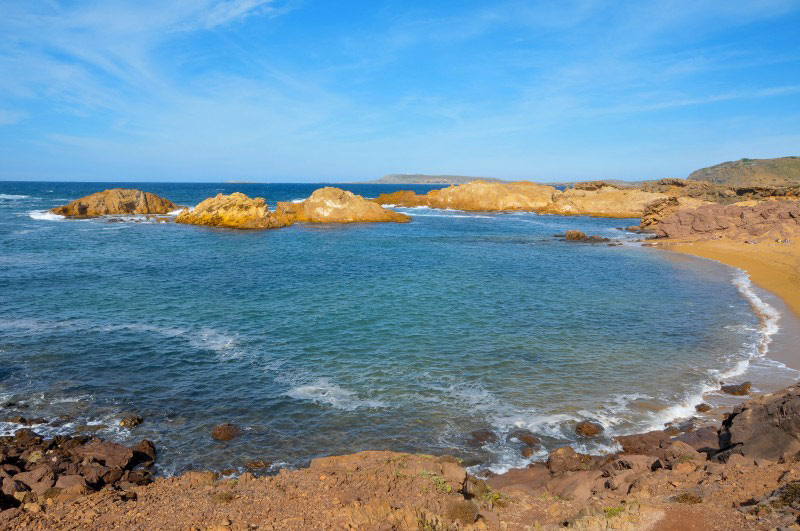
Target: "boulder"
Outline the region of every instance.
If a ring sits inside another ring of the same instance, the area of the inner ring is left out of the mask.
[[[151,441],[144,439],[132,447],[134,454],[134,464],[142,464],[145,466],[149,466],[153,464],[156,458],[156,447]]]
[[[717,428],[710,426],[706,426],[684,434],[677,436],[675,440],[686,443],[697,451],[705,454],[709,458],[720,450],[718,432]]]
[[[626,436],[620,436],[615,439],[622,447],[624,454],[631,454],[650,455],[660,457],[664,457],[664,448],[669,445],[671,438],[665,431],[658,430],[645,433]]]
[[[130,465],[134,454],[132,450],[126,446],[108,441],[93,441],[72,450],[72,454],[80,459],[88,459],[110,468],[118,467],[124,469]]]
[[[151,193],[133,189],[110,189],[75,200],[66,205],[51,209],[52,213],[68,217],[81,218],[87,218],[113,214],[166,214],[178,208],[175,204],[168,200]]]
[[[55,488],[64,489],[77,486],[83,487],[87,487],[86,481],[82,475],[76,474],[71,475],[63,475],[59,477],[55,484]]]
[[[721,452],[714,459],[725,460],[730,454],[739,454],[755,459],[766,459],[776,461],[780,459],[794,460],[800,451],[800,384],[796,384],[783,391],[747,401],[737,406],[723,422],[719,434]]]
[[[389,210],[352,192],[332,187],[324,187],[314,191],[309,198],[299,203],[279,202],[276,208],[276,214],[280,217],[299,222],[326,223],[381,222],[408,222],[411,218],[407,215]]]
[[[600,424],[588,421],[581,421],[576,424],[575,429],[577,434],[583,437],[593,437],[603,433],[604,429]]]
[[[681,441],[675,441],[665,448],[664,455],[664,459],[668,467],[673,468],[680,463],[690,461],[703,461],[707,458],[705,455],[695,450],[693,447],[686,443]]]
[[[603,479],[603,472],[596,470],[590,471],[580,471],[553,478],[549,480],[546,486],[547,491],[553,496],[557,496],[565,500],[574,501],[580,503],[588,501],[592,496],[593,492],[599,488],[602,489]]]
[[[565,239],[568,241],[582,241],[587,239],[586,234],[580,231],[576,230],[567,230],[565,234]]]
[[[711,411],[712,407],[710,404],[704,403],[702,403],[695,406],[696,411],[700,413],[705,413]]]
[[[736,396],[746,396],[749,394],[752,385],[751,382],[745,382],[741,384],[728,385],[724,385],[720,388],[724,393]]]
[[[241,431],[238,427],[230,423],[224,423],[214,427],[211,432],[212,437],[217,440],[222,441],[228,441],[240,435]]]

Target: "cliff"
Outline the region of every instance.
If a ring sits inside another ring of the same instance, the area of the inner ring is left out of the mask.
[[[71,202],[66,205],[51,209],[52,213],[68,217],[85,218],[114,214],[166,214],[178,208],[175,204],[168,200],[151,193],[133,189],[111,189],[89,195]]]

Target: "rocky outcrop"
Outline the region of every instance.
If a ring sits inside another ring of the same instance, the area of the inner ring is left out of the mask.
[[[174,203],[157,195],[133,189],[110,189],[75,200],[65,205],[51,209],[52,213],[68,217],[79,218],[87,218],[115,214],[166,214],[178,208]]]
[[[276,211],[278,216],[300,222],[325,223],[382,222],[408,222],[411,218],[407,215],[389,210],[377,204],[351,192],[332,187],[324,187],[313,192],[310,197],[300,203],[279,202]]]
[[[507,183],[475,181],[469,183],[431,191],[422,196],[410,191],[403,191],[381,195],[373,200],[381,204],[409,207],[425,206],[433,208],[473,211],[527,211],[563,215],[581,215],[607,217],[640,217],[645,206],[652,201],[666,197],[664,194],[644,191],[633,188],[625,188],[602,182],[581,183],[562,192],[551,186],[522,181]]]
[[[587,189],[570,188],[552,195],[552,203],[537,211],[544,213],[564,215],[579,215],[601,217],[626,218],[638,218],[642,216],[645,206],[654,201],[665,198],[665,194],[644,191],[635,189],[604,185],[597,188]]]
[[[394,221],[399,222],[406,222],[410,220],[409,216],[391,211],[350,192],[335,188],[327,187],[315,191],[309,198],[300,203],[278,202],[275,211],[270,211],[263,198],[251,198],[238,192],[227,195],[219,194],[215,197],[204,200],[193,209],[183,210],[177,217],[175,221],[179,223],[241,229],[268,229],[284,227],[297,222],[337,223]]]
[[[794,156],[769,159],[755,159],[743,158],[737,161],[730,161],[697,170],[690,174],[689,179],[695,181],[704,181],[732,186],[738,186],[771,185],[775,186],[795,184],[800,183],[800,157]]]
[[[508,183],[488,182],[477,180],[466,184],[454,185],[443,189],[433,190],[424,195],[418,195],[409,191],[404,191],[381,195],[372,201],[382,204],[389,204],[406,207],[425,206],[432,208],[472,211],[537,211],[551,204],[553,194],[558,191],[550,186],[523,181]]]
[[[694,209],[680,210],[669,215],[657,225],[656,234],[662,237],[679,238],[698,238],[723,237],[740,240],[761,239],[787,239],[800,236],[800,201],[767,201],[750,206],[708,204]]]
[[[136,467],[143,464],[150,466],[155,458],[155,448],[151,442],[144,440],[132,448],[115,443],[85,436],[56,436],[50,441],[28,429],[20,429],[12,436],[0,437],[0,485],[2,489],[0,510],[22,507],[31,510],[48,501],[69,501],[107,486],[119,489],[131,489],[136,486],[148,484],[151,480],[151,471]]]
[[[263,229],[284,227],[292,223],[291,219],[277,215],[269,210],[263,198],[250,198],[244,194],[236,192],[229,195],[219,194],[213,198],[206,199],[192,209],[186,209],[180,212],[176,218],[177,223],[241,229]]]
[[[800,383],[781,392],[750,400],[736,407],[723,422],[719,434],[722,451],[718,458],[726,459],[733,454],[739,454],[751,458],[761,458],[773,460],[783,459],[796,460],[800,451]]]
[[[654,201],[645,205],[640,223],[640,230],[651,232],[656,231],[661,222],[671,215],[683,209],[696,208],[708,203],[706,201],[689,197],[677,197],[671,196]]]

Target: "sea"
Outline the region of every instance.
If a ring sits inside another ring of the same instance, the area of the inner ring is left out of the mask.
[[[619,230],[639,220],[397,207],[412,217],[411,223],[301,224],[275,230],[243,231],[153,222],[140,215],[72,221],[49,213],[47,209],[110,187],[140,188],[189,207],[215,194],[239,192],[275,201],[301,201],[322,184],[112,183],[0,182],[0,434],[10,434],[21,427],[12,417],[47,419],[30,427],[45,436],[83,432],[127,444],[150,438],[158,447],[157,471],[165,476],[191,469],[241,471],[253,459],[272,463],[263,473],[307,465],[312,458],[371,449],[457,455],[469,466],[500,472],[546,458],[548,450],[565,445],[597,455],[615,450],[614,436],[646,431],[692,419],[704,421],[694,408],[702,402],[732,403],[719,390],[721,384],[752,380],[756,392],[770,391],[796,381],[798,373],[769,357],[770,344],[785,317],[742,271],[709,261],[642,246],[639,235]],[[367,198],[405,188],[423,193],[437,186],[337,184]],[[571,243],[557,237],[571,228],[612,239],[616,245]],[[526,428],[542,439],[542,446],[525,458],[519,442],[508,434]],[[242,435],[226,443],[212,439],[211,428],[226,421],[241,427]],[[603,435],[588,440],[575,435],[575,423],[586,419],[603,425]],[[497,436],[482,446],[473,443],[470,432],[489,429]],[[135,429],[120,428],[119,421],[133,412],[145,420]]]

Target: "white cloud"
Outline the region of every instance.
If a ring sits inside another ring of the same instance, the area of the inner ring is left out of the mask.
[[[9,125],[13,125],[18,123],[25,119],[27,115],[25,113],[14,111],[0,109],[0,126]]]

